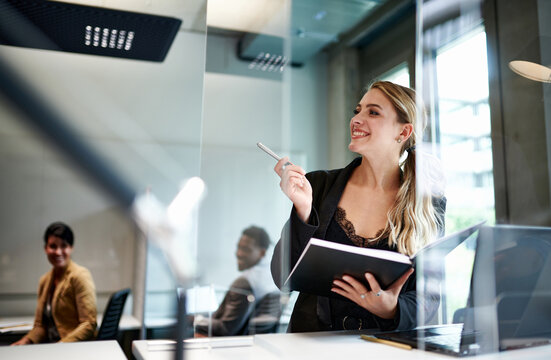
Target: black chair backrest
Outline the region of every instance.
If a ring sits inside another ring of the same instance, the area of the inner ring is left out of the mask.
[[[106,307],[98,334],[96,340],[115,340],[117,337],[119,324],[127,297],[130,292],[129,288],[115,292],[112,294]]]
[[[259,334],[272,333],[276,332],[278,327],[283,308],[281,301],[281,292],[271,292],[262,297],[256,304],[254,310],[251,314],[243,329],[242,334]]]

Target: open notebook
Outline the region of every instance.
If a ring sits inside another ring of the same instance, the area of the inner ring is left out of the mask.
[[[334,280],[346,274],[363,283],[368,290],[369,284],[364,276],[367,271],[373,274],[382,289],[386,289],[413,266],[417,264],[420,258],[425,260],[428,256],[442,258],[461,243],[479,228],[482,223],[480,223],[453,234],[441,238],[425,246],[412,257],[407,256],[398,252],[340,244],[329,241],[311,238],[287,279],[285,283],[292,290],[323,296],[342,298],[331,290]],[[424,271],[438,271],[438,269],[428,269],[425,266]]]

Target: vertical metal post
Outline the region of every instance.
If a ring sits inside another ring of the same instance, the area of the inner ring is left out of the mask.
[[[186,315],[186,303],[185,288],[178,288],[177,291],[177,314],[176,335],[176,339],[175,360],[184,360],[184,340],[186,335],[186,331],[188,323]]]

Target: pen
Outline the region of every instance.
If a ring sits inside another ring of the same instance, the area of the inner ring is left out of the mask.
[[[2,325],[1,324],[0,329],[8,329],[18,327],[23,327],[32,325],[32,323],[22,323],[24,324],[7,325]]]
[[[376,337],[368,335],[361,335],[361,338],[368,341],[384,344],[407,350],[412,350],[412,346],[388,340],[376,338]]]
[[[262,150],[272,157],[278,161],[282,158],[279,156],[269,148],[261,143],[262,142],[257,142],[257,146]],[[292,163],[288,162],[283,166],[292,165],[290,164]]]

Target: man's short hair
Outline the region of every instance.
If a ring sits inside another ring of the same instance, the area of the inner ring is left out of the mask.
[[[73,246],[74,240],[74,236],[71,228],[67,225],[61,222],[55,222],[50,224],[46,230],[44,234],[44,240],[45,246],[48,242],[48,237],[53,236],[60,238],[68,244],[68,245]]]
[[[265,230],[263,228],[259,227],[253,225],[245,229],[242,234],[252,238],[255,240],[257,246],[258,246],[263,249],[267,249],[270,245],[270,240],[269,236]]]

